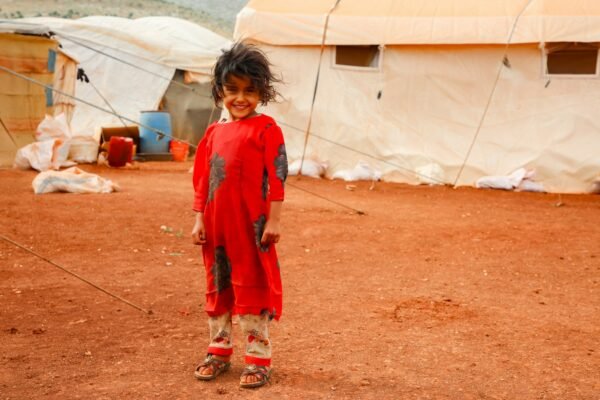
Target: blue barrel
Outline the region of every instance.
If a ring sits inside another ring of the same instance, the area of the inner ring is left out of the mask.
[[[147,153],[151,154],[160,153],[168,153],[169,149],[170,137],[165,137],[159,138],[159,135],[154,131],[143,126],[139,126],[140,136],[140,146],[139,153]],[[140,122],[141,124],[155,129],[165,133],[166,134],[171,135],[172,131],[171,126],[171,118],[169,112],[155,111],[144,111],[141,113]]]

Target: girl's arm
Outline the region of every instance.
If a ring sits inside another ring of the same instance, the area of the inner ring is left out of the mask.
[[[264,162],[268,175],[269,189],[268,200],[270,204],[270,211],[263,233],[261,240],[261,245],[267,245],[271,243],[278,243],[280,236],[280,221],[282,205],[284,198],[284,185],[288,171],[287,156],[282,131],[275,123],[263,132],[264,148]]]
[[[194,199],[193,206],[193,210],[199,212],[203,213],[206,204],[208,192],[208,176],[209,172],[208,159],[208,138],[209,130],[205,135],[198,145],[195,157],[193,175]]]
[[[208,193],[208,181],[209,169],[208,165],[209,145],[209,140],[214,124],[207,129],[203,138],[200,142],[197,148],[194,164],[193,184],[194,188],[194,196],[193,209],[196,213],[195,223],[192,232],[192,243],[198,245],[206,243],[203,215]]]

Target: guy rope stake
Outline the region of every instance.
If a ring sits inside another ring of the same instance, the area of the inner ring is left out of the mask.
[[[39,258],[69,274],[93,287],[98,290],[144,313],[150,315],[154,314],[152,310],[147,310],[117,295],[105,289],[81,276],[56,263],[49,259],[18,243],[0,234],[0,239],[12,244],[17,247]]]

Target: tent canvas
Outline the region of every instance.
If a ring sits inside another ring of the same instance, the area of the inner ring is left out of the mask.
[[[599,75],[556,75],[548,73],[546,59],[549,45],[568,42],[589,43],[600,42],[600,3],[588,0],[559,1],[555,0],[507,0],[488,2],[473,0],[438,1],[378,0],[373,1],[341,0],[329,17],[323,55],[320,47],[327,15],[336,1],[281,2],[273,0],[252,0],[238,15],[234,37],[256,42],[265,50],[286,83],[279,87],[284,99],[264,110],[283,123],[290,160],[302,157],[316,77],[320,73],[306,155],[330,163],[329,174],[352,167],[361,159],[384,171],[385,180],[413,183],[423,181],[417,172],[434,163],[441,167],[440,181],[453,185],[465,160],[457,185],[471,185],[484,175],[505,175],[521,167],[536,168],[538,178],[549,192],[585,192],[600,170],[600,124],[597,118],[596,104],[600,89]],[[338,53],[351,51],[348,46],[361,46],[377,53],[376,60],[365,66],[341,65]],[[493,90],[493,95],[479,134],[475,136]],[[514,26],[514,33],[503,64],[507,41]]]
[[[91,83],[76,82],[76,96],[109,111],[113,108],[117,113],[135,121],[140,121],[140,112],[160,109],[161,103],[169,107],[168,111],[185,109],[189,112],[173,112],[173,136],[194,142],[199,140],[209,120],[195,121],[196,118],[206,118],[212,112],[212,103],[208,101],[210,94],[206,84],[210,79],[210,71],[222,48],[228,48],[230,41],[196,24],[176,18],[166,17],[148,17],[131,20],[123,18],[98,16],[71,20],[52,18],[30,18],[23,21],[33,24],[43,24],[49,26],[65,50],[76,56]],[[120,118],[84,104],[78,103],[72,119],[72,130],[75,136],[99,136],[101,127],[122,127],[124,123]],[[184,83],[178,71],[182,71],[188,78]]]

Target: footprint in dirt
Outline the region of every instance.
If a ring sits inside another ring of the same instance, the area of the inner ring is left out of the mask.
[[[388,314],[392,320],[402,325],[413,327],[416,325],[424,325],[428,328],[446,324],[454,321],[468,319],[474,317],[475,313],[457,302],[449,298],[445,298],[438,300],[422,297],[404,299],[395,306],[392,312]]]

